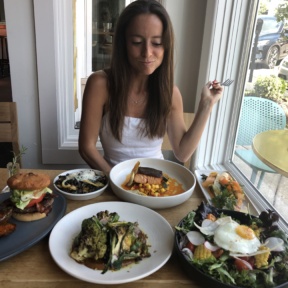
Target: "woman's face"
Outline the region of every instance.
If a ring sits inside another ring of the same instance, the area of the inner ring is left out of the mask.
[[[133,69],[135,73],[142,74],[147,76],[153,73],[161,64],[163,60],[164,54],[164,49],[162,41],[163,25],[160,19],[154,14],[141,14],[143,15],[136,16],[131,22],[126,31],[126,44],[127,50],[128,60]]]

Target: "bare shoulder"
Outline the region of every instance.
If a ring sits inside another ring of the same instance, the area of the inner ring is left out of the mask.
[[[103,70],[99,70],[99,71],[94,72],[88,77],[86,85],[91,86],[89,85],[93,86],[95,85],[100,86],[107,87],[107,75]]]
[[[95,100],[96,97],[98,100],[102,99],[102,102],[106,102],[108,98],[108,96],[107,81],[108,81],[106,73],[102,70],[99,71],[93,72],[88,78],[86,83],[83,98],[84,96],[84,99],[90,98],[89,99],[93,98]]]

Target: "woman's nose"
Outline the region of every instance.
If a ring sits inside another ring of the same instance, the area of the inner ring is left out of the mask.
[[[145,43],[142,48],[142,55],[146,57],[149,56],[150,56],[151,52],[151,46],[147,43]]]

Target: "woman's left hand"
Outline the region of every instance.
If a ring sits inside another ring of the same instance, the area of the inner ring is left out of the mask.
[[[219,101],[219,100],[222,96],[224,89],[224,87],[219,84],[221,83],[216,80],[213,81],[210,81],[203,87],[201,96],[202,100],[203,100],[206,102],[205,100],[209,101],[212,105]]]

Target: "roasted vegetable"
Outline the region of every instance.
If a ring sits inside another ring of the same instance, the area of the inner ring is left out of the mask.
[[[81,231],[75,239],[72,246],[71,257],[77,261],[84,263],[86,259],[101,260],[105,267],[102,272],[103,273],[110,269],[113,270],[117,270],[122,267],[123,261],[130,260],[136,262],[140,261],[144,257],[150,257],[147,241],[147,236],[139,227],[137,222],[133,223],[124,221],[119,221],[119,215],[116,213],[110,213],[106,210],[98,213],[90,218],[83,220],[82,224]]]
[[[111,269],[116,270],[121,269],[123,261],[128,260],[134,260],[136,263],[144,257],[150,257],[150,254],[148,250],[148,246],[146,242],[148,236],[140,230],[136,221],[135,223],[129,222],[116,222],[107,224],[110,229],[110,255],[108,263],[107,268],[111,267]]]
[[[11,204],[10,199],[8,199],[0,203],[0,237],[6,236],[10,234],[15,231],[16,228],[16,224],[12,223],[9,222],[13,212],[13,207]]]
[[[81,231],[75,239],[72,246],[71,257],[76,260],[80,262],[88,258],[92,258],[96,260],[103,258],[107,250],[107,230],[106,226],[102,224],[96,215],[91,217],[92,218],[84,219],[82,223]]]
[[[16,227],[16,224],[7,222],[5,223],[0,223],[0,237],[6,236],[10,234],[15,231]]]
[[[97,224],[95,220],[95,215],[87,220],[86,218],[82,223],[82,228],[81,232],[75,239],[73,243],[71,255],[72,259],[73,258],[77,261],[82,261],[87,258],[94,258],[96,261],[99,257],[103,257],[107,249],[106,242],[107,234],[106,232],[102,233],[101,225]],[[103,245],[101,245],[102,243],[103,241]]]

